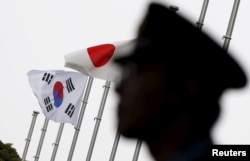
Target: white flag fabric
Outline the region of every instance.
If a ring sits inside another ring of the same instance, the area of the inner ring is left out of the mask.
[[[65,123],[70,123],[75,126],[76,125],[80,109],[82,99],[87,80],[88,76],[78,72],[74,72],[61,70],[51,70],[47,71],[39,70],[32,70],[27,73],[29,83],[33,92],[37,98],[42,111],[45,117],[56,122]]]
[[[119,79],[121,72],[121,68],[120,70],[119,66],[114,63],[112,63],[112,59],[116,58],[121,56],[128,55],[133,48],[134,47],[135,39],[130,39],[132,40],[116,41],[118,42],[106,43],[100,44],[83,49],[78,50],[71,53],[67,54],[64,56],[65,60],[65,67],[68,67],[76,70],[87,75],[97,78],[102,79],[109,81],[117,82]]]

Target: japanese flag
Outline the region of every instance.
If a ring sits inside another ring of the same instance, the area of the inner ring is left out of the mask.
[[[75,51],[64,56],[65,60],[65,67],[68,67],[76,70],[87,75],[97,78],[115,82],[119,80],[119,77],[121,73],[121,68],[120,70],[119,66],[112,62],[112,59],[122,56],[127,55],[130,53],[131,49],[133,49],[135,41],[134,39],[130,40],[127,40],[116,42],[99,44],[97,45]]]
[[[56,122],[65,123],[70,123],[75,126],[77,122],[79,112],[84,91],[88,76],[78,72],[71,72],[60,70],[52,70],[48,71],[36,70],[32,70],[27,73],[30,86],[34,94],[37,98],[43,114],[45,115],[45,117]]]

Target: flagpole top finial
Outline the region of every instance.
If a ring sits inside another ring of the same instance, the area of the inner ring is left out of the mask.
[[[39,114],[39,111],[33,111],[34,114]]]
[[[176,12],[180,9],[179,8],[178,6],[170,5],[169,8],[171,11]]]

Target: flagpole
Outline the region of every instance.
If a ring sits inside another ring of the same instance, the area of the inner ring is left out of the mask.
[[[115,137],[115,140],[113,146],[111,154],[109,161],[114,161],[114,160],[116,153],[117,149],[121,134],[120,133],[118,129]]]
[[[197,24],[197,28],[201,30],[202,28],[206,13],[209,1],[210,0],[204,0],[202,8],[199,19],[196,24]]]
[[[71,161],[73,156],[74,151],[77,140],[81,125],[83,117],[86,107],[88,100],[89,95],[93,81],[94,78],[90,76],[89,77],[88,82],[84,96],[82,105],[78,120],[77,122],[77,126],[75,127],[75,131],[73,139],[67,161]]]
[[[133,161],[137,161],[139,156],[140,148],[141,150],[142,140],[140,139],[138,139],[137,142],[134,154],[133,159]]]
[[[22,161],[25,161],[27,153],[29,146],[29,144],[31,140],[32,135],[34,128],[37,116],[39,113],[38,111],[33,111],[33,115],[32,113],[33,118],[31,123],[28,135],[26,139],[25,138],[26,142],[26,143],[22,158]]]
[[[53,144],[54,146],[53,152],[51,157],[51,161],[54,161],[56,156],[57,151],[59,144],[62,132],[64,127],[64,123],[60,123],[60,124],[57,137],[55,143]]]
[[[107,96],[108,96],[108,92],[110,87],[111,82],[110,81],[106,81],[105,85],[104,86],[105,90],[104,88],[104,93],[102,98],[99,110],[98,115],[99,116],[95,117],[96,122],[94,130],[91,141],[86,161],[90,161],[92,154],[95,142],[99,127],[103,112]]]
[[[223,36],[224,40],[225,40],[223,46],[223,47],[227,52],[229,47],[229,46],[233,29],[235,22],[238,10],[240,2],[240,0],[235,0],[234,3],[233,8],[232,10],[230,19],[226,34],[227,35]]]
[[[34,161],[38,161],[41,150],[45,136],[46,130],[47,132],[47,128],[49,121],[49,119],[45,118],[44,124],[42,130],[42,132],[39,143],[36,154],[34,157],[35,158]]]

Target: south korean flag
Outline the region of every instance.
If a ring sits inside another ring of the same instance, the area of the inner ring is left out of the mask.
[[[27,73],[28,77],[29,83],[34,94],[37,98],[42,111],[45,117],[56,122],[65,123],[70,123],[76,127],[77,120],[79,113],[83,95],[87,80],[88,76],[78,72],[65,71],[61,70],[52,70],[48,71],[36,70],[32,70]]]

